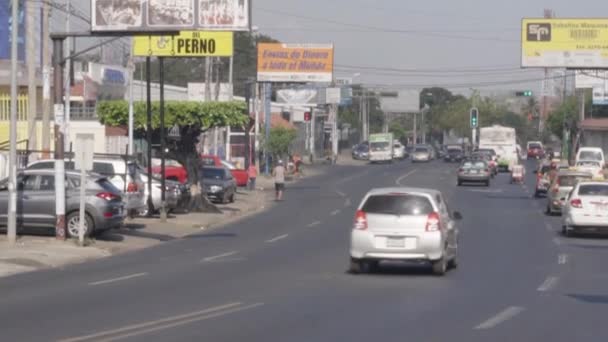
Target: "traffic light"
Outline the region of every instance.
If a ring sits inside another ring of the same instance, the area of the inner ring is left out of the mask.
[[[478,118],[479,120],[479,113],[477,108],[472,108],[470,111],[470,124],[471,128],[477,128],[479,123]]]
[[[516,94],[517,97],[531,97],[533,96],[533,92],[529,90],[525,90],[527,91],[517,91]]]
[[[310,122],[312,118],[312,116],[311,112],[305,112],[304,115],[304,121],[306,122]]]

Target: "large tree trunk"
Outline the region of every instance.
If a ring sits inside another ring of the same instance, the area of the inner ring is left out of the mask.
[[[172,152],[175,160],[179,162],[185,167],[188,174],[188,181],[190,184],[191,198],[187,208],[188,210],[193,212],[216,213],[222,212],[209,200],[204,192],[204,186],[203,181],[199,177],[200,168],[201,164],[199,155],[196,148],[197,139],[201,132],[201,130],[194,127],[185,127],[181,129],[182,136],[181,141],[177,142],[176,147]]]

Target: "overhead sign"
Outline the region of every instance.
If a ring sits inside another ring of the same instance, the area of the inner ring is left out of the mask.
[[[593,105],[608,105],[608,84],[603,86],[593,88],[593,96],[592,100]]]
[[[260,43],[258,46],[258,58],[257,73],[259,82],[319,82],[330,83],[333,79],[333,72],[334,52],[332,44],[292,44],[270,43]]]
[[[204,30],[227,31],[248,31],[250,24],[250,0],[91,0],[91,32],[124,32],[128,33],[159,31]]]
[[[295,105],[317,105],[318,97],[318,89],[308,88],[310,89],[285,89],[277,90],[276,95],[277,102]]]
[[[341,102],[341,88],[326,88],[326,96],[325,100],[327,104],[340,104]]]
[[[385,91],[380,93],[380,103],[382,111],[389,113],[418,113],[420,110],[420,92],[416,90],[401,90],[397,92],[393,92]]]
[[[153,56],[164,57],[202,57],[206,56],[225,57],[229,57],[233,55],[233,32],[222,32],[182,31],[178,35],[172,36],[139,36],[133,38],[133,55],[141,57]]]
[[[521,36],[522,42],[522,67],[589,68],[608,68],[608,19],[523,19]]]

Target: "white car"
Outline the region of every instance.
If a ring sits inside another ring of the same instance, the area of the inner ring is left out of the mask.
[[[430,262],[435,275],[444,275],[448,268],[455,268],[457,264],[458,230],[456,226],[456,221],[462,218],[459,212],[450,213],[444,197],[439,191],[426,189],[410,188],[383,188],[372,190],[365,195],[356,212],[354,224],[351,234],[350,255],[351,259],[350,268],[351,273],[362,273],[372,271],[378,267],[381,261],[391,261]]]
[[[583,172],[587,172],[593,175],[593,177],[603,177],[603,169],[600,162],[598,161],[586,160],[577,161],[575,166],[577,170]]]
[[[606,164],[604,154],[602,148],[594,147],[581,147],[578,151],[576,157],[576,162],[585,161],[598,161],[603,168]]]
[[[570,236],[574,233],[583,231],[600,232],[608,232],[608,182],[596,181],[582,181],[577,184],[569,195],[562,210],[563,214],[562,223],[562,232],[564,236]]]
[[[393,145],[393,159],[404,159],[405,157],[405,147],[399,142],[395,142]]]

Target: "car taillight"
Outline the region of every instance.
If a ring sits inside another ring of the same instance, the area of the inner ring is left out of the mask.
[[[137,184],[138,183],[132,182],[128,184],[127,188],[127,192],[130,193],[138,192],[139,188]]]
[[[367,221],[366,213],[362,210],[358,210],[356,213],[354,223],[354,229],[357,230],[365,230],[368,228]]]
[[[582,201],[579,199],[573,199],[570,201],[570,205],[574,208],[579,208],[579,209],[583,207],[582,205]]]
[[[427,219],[426,228],[425,228],[427,232],[433,232],[441,230],[441,224],[439,215],[437,212],[433,212],[429,214]]]
[[[460,173],[461,171],[461,173],[465,171],[464,168],[460,168],[459,171]]]
[[[106,200],[107,201],[118,200],[122,199],[118,196],[112,193],[108,192],[102,192],[95,195],[99,198]]]
[[[485,174],[486,173],[489,173],[490,172],[488,168],[484,169]]]

